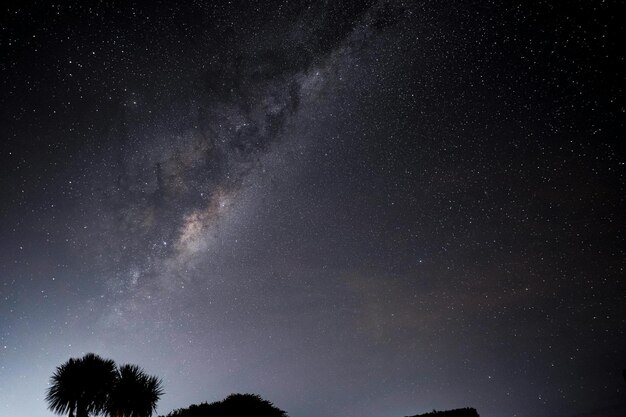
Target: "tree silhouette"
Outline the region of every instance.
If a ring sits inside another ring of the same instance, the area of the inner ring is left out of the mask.
[[[270,402],[261,398],[259,395],[251,394],[231,394],[226,399],[216,402],[210,404],[204,403],[197,405],[192,405],[187,408],[175,410],[168,414],[167,417],[287,417],[287,413],[276,407]]]
[[[156,377],[147,375],[142,369],[135,365],[124,365],[119,368],[117,380],[110,393],[107,408],[107,413],[112,417],[150,417],[156,409],[156,405],[163,392],[161,380]]]
[[[479,417],[478,412],[473,408],[460,408],[462,409],[457,409],[445,411],[437,411],[433,410],[433,412],[414,416],[412,417]]]
[[[71,358],[65,363],[57,367],[51,379],[51,385],[47,391],[46,400],[50,409],[57,414],[69,413],[69,417],[74,417],[75,412],[77,417],[88,417],[89,413],[99,413],[104,411],[107,403],[108,393],[114,385],[117,375],[115,364],[112,360],[104,359],[97,355],[90,353],[79,359]]]
[[[68,413],[69,417],[87,417],[91,414],[99,414],[104,413],[112,417],[150,417],[155,410],[157,402],[163,393],[161,380],[156,377],[147,375],[142,369],[135,365],[125,365],[117,368],[114,361],[90,353],[80,358],[71,358],[65,363],[56,368],[46,395],[46,401],[50,410],[58,414]]]

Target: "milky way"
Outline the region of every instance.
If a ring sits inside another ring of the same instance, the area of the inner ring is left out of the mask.
[[[1,44],[2,223],[0,250],[0,415],[50,416],[43,398],[51,373],[62,361],[88,352],[139,365],[165,380],[159,415],[195,403],[220,400],[232,392],[256,392],[294,416],[404,416],[439,409],[473,406],[484,416],[529,416],[620,415],[624,408],[624,257],[623,30],[617,2],[574,2],[570,5],[451,2],[350,1],[340,2],[70,1],[59,4],[17,2],[1,11]]]
[[[109,285],[114,307],[107,320],[109,324],[123,324],[156,299],[172,296],[171,291],[185,288],[194,275],[190,270],[208,258],[220,256],[214,251],[219,239],[233,239],[223,231],[234,206],[242,206],[237,197],[248,185],[248,178],[264,168],[263,160],[273,153],[285,152],[285,147],[303,143],[295,126],[308,116],[299,113],[301,106],[319,105],[321,95],[331,93],[338,72],[346,70],[358,49],[368,46],[367,39],[378,31],[373,26],[391,6],[372,5],[369,9],[355,10],[359,13],[321,47],[311,47],[321,41],[319,33],[304,33],[306,15],[278,34],[256,33],[253,40],[246,38],[236,47],[237,55],[229,48],[223,55],[213,58],[215,64],[204,75],[207,85],[180,98],[169,98],[183,104],[171,106],[142,121],[143,112],[133,97],[124,103],[113,133],[117,157],[111,168],[117,177],[108,179],[110,186],[94,201],[100,208],[93,208],[103,220],[94,234],[101,237],[105,246],[90,245],[87,256],[96,257],[105,254],[105,266],[113,266]],[[295,38],[303,45],[281,49],[281,43]],[[327,12],[320,9],[308,12],[318,20]],[[399,18],[402,9],[394,7]],[[161,313],[141,311],[148,315]],[[202,282],[212,278],[197,278]]]

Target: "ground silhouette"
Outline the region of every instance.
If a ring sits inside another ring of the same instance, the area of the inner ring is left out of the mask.
[[[101,415],[108,417],[151,417],[156,410],[156,404],[163,394],[162,381],[157,377],[148,375],[138,366],[129,364],[117,366],[113,360],[103,358],[93,353],[89,353],[80,358],[72,358],[56,368],[46,394],[46,401],[50,410],[58,414],[68,414],[68,417],[87,417]],[[162,417],[288,417],[287,413],[256,394],[231,394],[223,400],[211,403],[193,404],[186,408],[177,409]],[[411,417],[479,417],[477,411],[471,407],[446,411],[436,411]]]
[[[287,417],[287,413],[274,406],[271,402],[263,399],[258,395],[254,394],[231,394],[224,400],[212,403],[202,403],[198,405],[192,405],[186,408],[175,410],[169,413],[166,417]]]
[[[479,417],[477,410],[473,408],[460,408],[462,409],[457,409],[445,411],[434,411],[429,413],[412,416],[406,416],[409,417]]]

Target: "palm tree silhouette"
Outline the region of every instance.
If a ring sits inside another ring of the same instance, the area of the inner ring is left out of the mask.
[[[51,384],[47,392],[46,399],[49,409],[58,414],[69,413],[69,417],[82,417],[88,417],[89,413],[99,413],[104,411],[107,404],[108,392],[112,389],[117,377],[117,372],[115,364],[112,360],[104,359],[97,355],[90,353],[81,358],[71,358],[65,363],[57,367],[51,379]]]
[[[68,413],[70,417],[87,417],[91,414],[106,414],[112,417],[150,417],[156,409],[156,404],[163,393],[162,382],[159,378],[147,375],[142,369],[135,365],[124,365],[118,368],[114,361],[90,353],[80,358],[71,358],[65,363],[56,368],[46,395],[46,399],[49,409],[58,414]]]
[[[156,404],[163,393],[162,382],[159,378],[147,375],[141,368],[135,365],[124,365],[119,368],[117,379],[115,384],[110,392],[106,409],[107,414],[112,417],[150,417],[156,410]]]

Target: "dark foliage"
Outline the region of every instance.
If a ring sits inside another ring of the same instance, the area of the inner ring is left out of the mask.
[[[480,417],[476,409],[472,408],[460,408],[462,409],[457,409],[445,411],[434,411],[429,413],[412,416],[413,417]]]
[[[145,374],[143,370],[135,365],[124,365],[118,368],[114,361],[90,353],[80,358],[71,358],[65,363],[56,368],[47,391],[46,399],[49,409],[58,414],[67,414],[71,417],[87,417],[91,415],[103,414],[113,417],[150,417],[156,408],[156,404],[163,392],[161,380],[155,377]]]
[[[63,414],[68,413],[70,417],[73,417],[75,412],[77,417],[86,417],[92,413],[96,414],[104,411],[108,397],[108,393],[116,380],[116,368],[113,361],[99,357],[100,356],[90,353],[81,358],[72,358],[57,368],[51,379],[51,383],[46,396],[46,400],[50,409],[57,414]]]
[[[107,408],[108,414],[113,417],[150,417],[156,409],[156,405],[163,392],[161,380],[156,377],[147,375],[142,369],[135,365],[124,365],[119,368],[117,380],[110,393]]]
[[[231,394],[226,399],[216,402],[210,404],[204,403],[197,405],[194,404],[187,408],[175,410],[165,417],[287,417],[286,412],[279,409],[270,402],[261,398],[259,395],[251,394]]]

